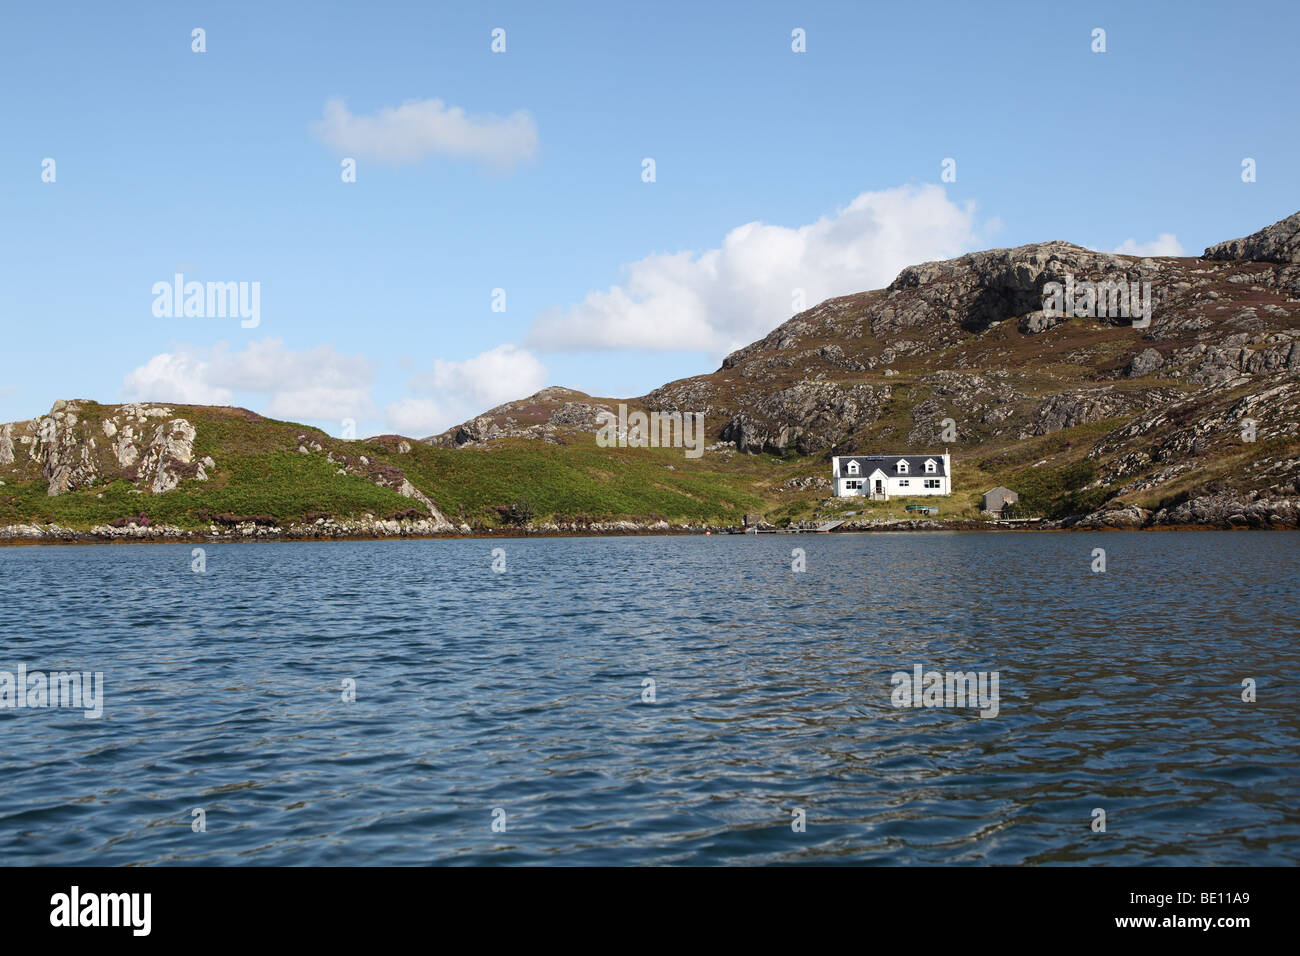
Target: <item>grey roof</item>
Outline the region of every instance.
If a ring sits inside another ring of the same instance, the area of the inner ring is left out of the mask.
[[[927,477],[946,476],[945,461],[941,453],[931,455],[889,455],[867,456],[837,456],[837,477],[846,477],[848,462],[857,460],[864,476],[868,475],[878,468],[888,476],[897,476],[902,474],[896,470],[896,463],[901,459],[908,461],[908,476],[925,475],[925,461],[932,459],[936,464],[936,470]]]
[[[1018,494],[1014,491],[1003,486],[997,486],[982,494],[982,501],[985,505],[996,502],[1004,504],[1018,502],[1019,498]]]

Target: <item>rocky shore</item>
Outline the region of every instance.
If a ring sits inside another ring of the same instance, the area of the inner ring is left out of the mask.
[[[471,528],[467,525],[451,526],[429,519],[322,519],[310,523],[268,524],[260,522],[243,522],[227,527],[210,526],[206,529],[188,529],[165,524],[113,526],[104,523],[83,531],[54,524],[20,524],[0,526],[0,543],[224,542],[247,541],[372,540],[406,538],[522,537],[541,536],[607,536],[612,535],[722,533],[728,530],[725,526],[695,525],[671,525],[665,521],[646,522],[616,521],[584,524],[542,523],[519,526]]]
[[[1242,496],[1226,493],[1207,495],[1190,499],[1175,506],[1153,511],[1135,506],[1100,511],[1043,523],[1042,527],[1049,529],[1112,530],[1135,530],[1147,528],[1276,529],[1294,529],[1300,526],[1300,498],[1272,497],[1252,491]]]
[[[344,519],[322,518],[310,523],[269,524],[249,521],[230,526],[189,529],[163,524],[113,526],[104,523],[83,531],[54,524],[17,524],[0,527],[0,544],[43,543],[105,543],[357,540],[432,538],[657,535],[672,534],[728,534],[742,530],[736,526],[626,521],[567,523],[546,522],[500,527],[451,526],[432,519]],[[829,533],[921,531],[977,531],[1000,530],[1035,531],[1300,529],[1300,498],[1270,497],[1253,492],[1240,496],[1225,493],[1198,497],[1157,511],[1131,506],[1097,511],[1056,520],[1016,521],[994,519],[972,520],[852,518]],[[764,523],[762,530],[785,530]]]

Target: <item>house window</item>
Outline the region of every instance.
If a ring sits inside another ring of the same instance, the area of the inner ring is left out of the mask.
[[[901,474],[905,474],[908,473],[908,463],[904,460],[899,460],[896,466],[897,471]]]
[[[845,483],[846,490],[859,490],[862,486],[862,482],[859,480],[850,480]]]
[[[934,473],[936,470],[936,463],[932,460],[928,460],[925,464],[927,474],[928,473]]]
[[[926,479],[923,486],[928,489],[938,489],[941,487],[941,483],[939,479]]]
[[[851,475],[855,475],[859,473],[859,464],[855,461],[850,461],[848,465],[847,474]]]
[[[909,480],[903,479],[898,481],[898,486],[901,488],[909,487]]]

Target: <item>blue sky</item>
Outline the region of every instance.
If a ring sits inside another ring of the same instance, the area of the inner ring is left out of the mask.
[[[59,398],[227,402],[339,432],[350,417],[360,433],[430,434],[499,402],[557,383],[608,396],[635,396],[673,378],[714,370],[724,352],[770,331],[800,302],[886,285],[904,264],[990,247],[1061,238],[1098,248],[1198,253],[1208,244],[1248,233],[1300,209],[1300,58],[1294,54],[1300,10],[1294,3],[994,4],[741,3],[729,4],[123,3],[7,5],[0,22],[0,343],[0,422],[33,417]],[[195,282],[260,282],[259,325],[244,329],[237,317],[156,317],[152,287],[179,272]],[[357,182],[342,182],[341,161],[356,159]],[[1257,181],[1242,182],[1243,158],[1257,161]],[[791,50],[793,29],[806,31],[806,53]],[[1106,53],[1091,51],[1096,27],[1106,30]],[[505,29],[505,53],[491,51],[493,29]],[[192,29],[204,29],[206,52],[192,52]],[[940,181],[944,159],[955,159],[956,181]],[[643,182],[643,159],[655,160],[655,181]],[[493,311],[493,289],[505,289],[505,311]],[[44,159],[55,160],[54,182],[42,182]]]

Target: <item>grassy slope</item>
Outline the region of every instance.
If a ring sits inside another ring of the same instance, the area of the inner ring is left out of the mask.
[[[195,459],[209,454],[217,463],[209,481],[183,480],[177,489],[163,494],[139,493],[115,465],[102,465],[100,482],[50,499],[37,464],[26,459],[26,447],[16,446],[19,459],[14,466],[0,467],[0,524],[53,522],[80,530],[121,517],[147,516],[151,520],[195,529],[206,526],[214,515],[265,516],[282,521],[309,519],[322,515],[391,517],[418,508],[418,503],[356,475],[337,475],[338,466],[326,460],[327,451],[351,463],[365,456],[370,466],[396,466],[453,521],[490,526],[500,521],[496,508],[526,496],[535,504],[537,519],[666,519],[673,522],[730,522],[747,511],[762,510],[764,490],[789,466],[764,455],[686,459],[681,449],[600,449],[589,434],[564,447],[538,441],[507,440],[486,449],[443,450],[412,441],[409,452],[398,452],[395,441],[344,441],[296,424],[231,414],[224,409],[172,405],[173,412],[196,426]],[[80,417],[94,429],[109,407],[85,405]],[[320,444],[320,452],[298,453],[300,435]]]
[[[1096,468],[1084,458],[1092,443],[1116,423],[1099,422],[1024,441],[988,442],[963,450],[953,448],[956,492],[949,498],[899,498],[888,502],[836,501],[823,509],[826,490],[781,490],[779,484],[794,477],[830,476],[826,457],[707,454],[688,460],[680,449],[609,449],[597,447],[593,435],[574,435],[566,446],[514,438],[457,451],[411,442],[410,452],[398,452],[395,439],[343,441],[304,426],[204,407],[171,406],[196,427],[195,458],[209,455],[218,462],[209,481],[186,480],[165,494],[141,493],[113,467],[103,467],[98,484],[50,499],[37,465],[26,460],[24,447],[15,466],[0,467],[0,524],[53,522],[78,529],[136,515],[186,528],[205,528],[215,515],[267,516],[281,523],[324,516],[386,518],[410,513],[418,503],[355,475],[340,475],[326,457],[397,467],[454,522],[489,528],[504,522],[497,509],[523,497],[532,500],[538,521],[667,520],[672,523],[736,523],[745,512],[763,513],[772,522],[839,516],[850,510],[867,517],[907,517],[906,504],[939,505],[941,519],[979,519],[980,493],[999,483],[1019,489],[1025,502],[1043,514],[1100,506],[1112,489],[1079,490],[1094,478]],[[871,428],[887,443],[906,425],[901,407]],[[112,407],[86,405],[81,418],[94,424]],[[321,452],[298,453],[300,435],[321,444]],[[1173,488],[1161,488],[1152,497],[1167,498]],[[1224,456],[1223,471],[1231,470],[1231,459]]]
[[[505,440],[494,447],[453,450],[418,446],[402,459],[408,477],[433,498],[454,521],[487,519],[494,508],[524,496],[534,503],[539,518],[571,519],[583,516],[596,520],[621,518],[700,522],[730,520],[762,506],[761,493],[783,466],[768,456],[737,456],[728,461],[714,455],[691,461],[678,449],[598,449],[593,436],[578,436],[571,445],[559,446],[537,441]]]

